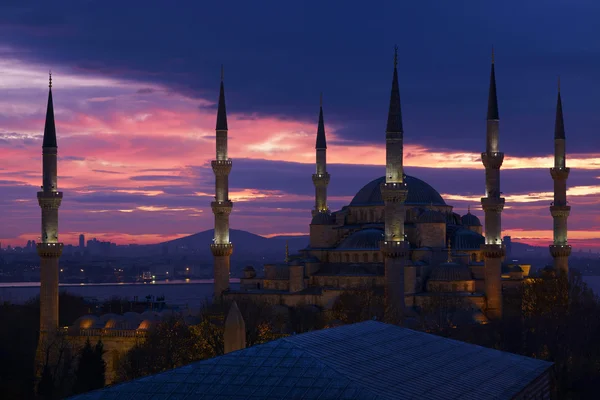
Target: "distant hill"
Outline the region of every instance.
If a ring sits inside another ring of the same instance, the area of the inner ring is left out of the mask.
[[[270,259],[273,257],[283,260],[285,253],[285,242],[288,241],[289,245],[290,253],[295,253],[299,250],[307,247],[309,243],[309,236],[276,236],[271,238],[267,238],[242,230],[230,229],[230,240],[234,245],[234,252],[232,258],[236,258],[240,259],[249,258],[253,259],[258,256]],[[175,251],[178,248],[183,248],[192,249],[210,255],[210,250],[209,245],[212,241],[214,236],[214,230],[207,230],[192,235],[169,241],[153,245],[162,249],[166,247],[171,251]]]

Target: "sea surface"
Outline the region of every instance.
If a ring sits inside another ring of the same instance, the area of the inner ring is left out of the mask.
[[[132,300],[136,295],[141,302],[147,296],[164,296],[167,304],[177,306],[199,307],[212,295],[213,285],[213,279],[206,279],[202,280],[174,280],[166,282],[145,283],[75,284],[60,284],[60,291],[65,291],[72,294],[100,301],[107,300],[113,297],[119,297]],[[0,283],[0,303],[7,301],[12,303],[21,304],[39,294],[39,283],[33,282],[15,282],[13,283]],[[583,276],[583,280],[595,293],[600,295],[600,276]],[[239,279],[231,279],[231,289],[239,289]]]
[[[60,284],[59,291],[100,301],[107,300],[113,297],[119,297],[132,300],[137,296],[141,302],[149,295],[157,297],[164,296],[167,305],[199,307],[212,296],[213,284],[212,278],[191,280],[179,280],[159,281],[152,283],[101,283],[79,284]],[[0,303],[6,302],[21,304],[34,297],[39,295],[39,282],[11,282],[7,283],[0,283]],[[239,279],[230,279],[230,288],[239,289]]]

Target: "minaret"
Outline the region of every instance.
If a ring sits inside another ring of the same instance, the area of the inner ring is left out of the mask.
[[[328,212],[327,199],[327,187],[330,181],[330,176],[327,171],[326,156],[326,148],[327,150],[323,113],[323,98],[321,93],[320,100],[320,108],[316,144],[316,173],[311,176],[315,187],[315,208],[312,212],[313,217],[319,213],[324,213]]]
[[[486,196],[481,199],[482,208],[485,214],[485,243],[482,247],[484,259],[484,271],[485,289],[488,316],[492,318],[500,318],[502,314],[502,295],[501,264],[505,251],[501,238],[501,214],[506,200],[501,197],[500,184],[500,170],[505,154],[499,151],[499,118],[496,88],[494,61],[494,53],[492,49],[492,58],[487,117],[487,130],[486,151],[482,153],[482,161],[485,168],[486,188]]]
[[[566,194],[566,185],[570,170],[566,165],[565,133],[560,90],[560,81],[559,81],[556,111],[555,133],[554,138],[555,145],[554,166],[550,171],[554,184],[554,201],[550,207],[550,211],[553,218],[553,230],[554,234],[553,245],[550,245],[550,252],[554,260],[554,267],[556,271],[561,271],[568,275],[568,258],[571,253],[571,246],[567,244],[567,219],[570,213],[570,206],[567,205]]]
[[[40,344],[45,336],[58,328],[59,310],[58,306],[59,296],[59,258],[62,254],[63,244],[58,241],[58,210],[61,204],[63,193],[58,191],[57,176],[57,142],[53,107],[52,90],[52,77],[50,72],[47,111],[43,138],[42,155],[43,179],[42,190],[37,193],[38,202],[42,210],[41,233],[41,243],[36,243],[37,251],[40,257]]]
[[[211,207],[215,218],[214,237],[211,249],[214,259],[214,301],[220,301],[223,292],[229,289],[230,259],[233,250],[233,246],[229,239],[229,216],[232,210],[233,204],[229,199],[228,192],[228,177],[232,167],[232,160],[228,158],[228,131],[224,89],[224,73],[222,66],[221,71],[221,78],[216,127],[216,159],[211,162],[212,168],[215,175],[215,186],[216,190],[215,201],[211,202]]]
[[[385,268],[385,288],[386,308],[392,319],[400,320],[403,318],[405,303],[405,268],[406,260],[409,250],[409,243],[405,241],[404,226],[405,215],[404,204],[408,191],[404,182],[403,163],[403,131],[400,98],[397,69],[398,57],[396,45],[395,49],[393,77],[386,133],[386,171],[385,182],[381,186],[381,192],[384,202],[385,224],[385,236],[384,241],[380,242],[380,248],[384,256]]]

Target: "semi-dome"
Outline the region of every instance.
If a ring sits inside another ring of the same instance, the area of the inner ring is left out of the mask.
[[[468,267],[457,263],[452,262],[448,262],[435,267],[432,271],[429,280],[434,281],[464,281],[473,280],[472,275]]]
[[[461,228],[455,232],[452,242],[452,248],[456,250],[480,250],[481,245],[485,243],[485,238],[480,234],[471,230],[465,228]]]
[[[467,226],[482,226],[482,225],[478,217],[468,212],[468,213],[464,215],[461,217],[461,221],[462,225]]]
[[[420,223],[446,223],[446,219],[443,213],[433,210],[426,210],[418,217],[417,222]]]
[[[366,249],[374,250],[379,249],[379,242],[384,239],[384,234],[383,230],[379,229],[372,228],[368,228],[356,232],[345,238],[342,242],[338,247],[339,250],[343,250]]]
[[[445,206],[447,205],[439,193],[435,189],[425,182],[417,178],[405,174],[404,181],[408,192],[405,204],[410,205],[430,205]],[[385,182],[385,175],[368,183],[356,194],[350,204],[352,206],[371,206],[384,204],[381,194],[380,185]]]

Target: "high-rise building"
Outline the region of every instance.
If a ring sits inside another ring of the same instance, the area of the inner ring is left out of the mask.
[[[80,234],[79,239],[79,247],[80,249],[84,249],[85,247],[85,238],[84,234]]]

